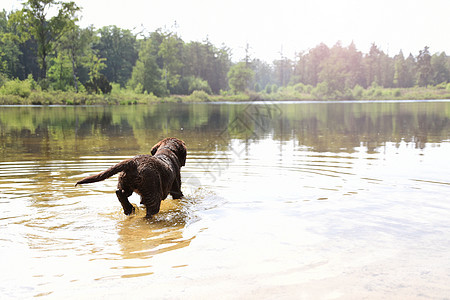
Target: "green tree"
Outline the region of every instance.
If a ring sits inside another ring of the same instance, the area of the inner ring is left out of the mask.
[[[231,67],[228,73],[228,78],[231,90],[235,93],[244,92],[248,87],[252,80],[254,76],[254,72],[248,67],[247,67],[245,62],[241,62],[236,64]]]
[[[208,82],[198,77],[190,76],[186,78],[186,79],[188,83],[188,93],[190,94],[195,91],[203,91],[207,93],[207,94],[211,94],[212,92]]]
[[[162,70],[162,79],[165,81],[167,89],[172,93],[176,90],[180,79],[183,66],[182,59],[182,54],[184,42],[178,37],[176,33],[168,32],[163,34],[163,39],[159,47],[158,56],[162,58],[163,63]]]
[[[327,83],[326,90],[333,94],[336,92],[342,93],[353,88],[357,85],[361,86],[366,83],[363,74],[362,53],[358,51],[352,42],[348,47],[343,47],[339,41],[338,43],[331,48],[328,57],[323,60],[320,64],[319,81]]]
[[[102,72],[110,82],[118,83],[122,86],[125,86],[131,76],[132,70],[138,57],[136,36],[132,34],[130,30],[121,29],[116,26],[107,26],[98,30],[99,38],[97,42],[93,47],[96,50],[99,57],[106,58],[106,67]]]
[[[353,89],[356,85],[363,86],[367,83],[366,82],[364,75],[363,56],[361,52],[356,49],[356,45],[352,42],[348,47],[344,49],[343,57],[346,61],[347,68],[349,75],[346,82],[346,88]]]
[[[431,83],[432,79],[431,54],[430,56],[429,47],[425,46],[423,50],[420,50],[418,55],[417,58],[417,82],[419,86],[426,86]]]
[[[279,86],[285,86],[290,82],[292,74],[293,74],[293,65],[291,60],[286,57],[282,55],[280,59],[273,62],[274,66],[274,74],[276,79],[275,82],[277,82]]]
[[[14,29],[10,25],[8,21],[8,13],[4,10],[0,12],[0,73],[4,74],[10,78],[16,77],[20,72],[21,66],[20,61],[20,57],[22,53],[19,46],[18,40],[15,36]]]
[[[308,54],[303,57],[300,61],[301,62],[305,60],[304,64],[305,64],[304,68],[305,76],[304,74],[305,79],[304,83],[316,86],[319,81],[319,74],[321,71],[321,64],[330,54],[330,50],[328,46],[322,43],[317,46],[309,51]]]
[[[405,81],[407,76],[406,73],[407,72],[406,68],[405,59],[402,51],[400,50],[399,54],[394,57],[395,70],[394,79],[393,83],[395,87],[403,87],[407,86]]]
[[[406,68],[405,75],[406,77],[404,81],[405,81],[405,86],[403,87],[413,87],[416,83],[416,60],[414,56],[410,53],[408,57],[406,58],[405,63],[405,70]]]
[[[273,83],[273,80],[272,82],[274,76],[273,71],[274,73],[272,66],[265,62],[259,59],[254,59],[250,64],[251,67],[255,75],[254,78],[255,86],[258,85],[260,89],[269,85]]]
[[[59,40],[75,22],[77,19],[75,13],[81,9],[73,2],[67,2],[52,0],[29,0],[23,3],[23,9],[12,14],[11,21],[16,23],[21,33],[21,38],[25,41],[31,37],[37,42],[37,55],[41,71],[40,77],[46,81],[47,77],[48,63],[48,57],[55,51],[56,44]],[[54,16],[48,17],[53,11],[57,11]]]
[[[39,64],[37,54],[37,49],[38,47],[36,42],[33,38],[27,40],[24,42],[19,43],[19,47],[21,54],[19,57],[20,65],[18,72],[14,76],[21,80],[25,80],[28,76],[28,75],[32,74],[33,78],[37,80],[41,73],[40,65]]]
[[[231,65],[230,56],[230,50],[226,47],[218,48],[213,45],[208,39],[203,42],[192,42],[185,44],[183,52],[183,76],[192,76],[200,78],[207,81],[210,87],[212,92],[216,94],[220,93],[220,90],[226,90],[228,87],[228,83],[227,74]]]
[[[94,29],[92,26],[84,29],[77,26],[74,26],[63,36],[58,47],[62,52],[66,54],[70,62],[72,81],[75,91],[78,92],[79,88],[78,82],[86,83],[90,78],[88,76],[90,62],[90,58],[93,58],[93,53],[94,51],[91,47],[95,37]]]
[[[56,90],[66,90],[73,85],[73,79],[72,74],[71,63],[69,57],[61,52],[58,52],[57,57],[52,57],[49,61],[48,77],[50,86],[51,86]]]
[[[382,85],[381,64],[381,57],[384,53],[373,43],[370,48],[369,52],[364,58],[365,65],[366,71],[366,86],[364,87],[370,86],[374,83],[378,85]]]
[[[8,14],[4,11],[0,12],[0,73],[3,73],[10,78],[18,78],[21,80],[25,80],[31,73],[35,79],[39,74],[39,66],[37,62],[37,48],[36,41],[32,38],[27,40],[21,36],[21,33],[18,29],[17,22],[14,22],[15,14],[13,13]]]
[[[154,40],[150,38],[143,43],[139,52],[139,57],[134,67],[132,72],[132,76],[129,84],[134,89],[139,86],[145,91],[149,93],[152,93],[157,96],[162,96],[167,95],[168,92],[165,83],[161,78],[162,72],[158,65],[156,60],[157,58],[154,53]]]
[[[101,58],[96,55],[94,50],[90,55],[88,67],[89,67],[89,80],[84,85],[86,89],[89,93],[98,93],[102,92],[104,94],[110,93],[112,89],[112,86],[106,77],[101,72],[106,66],[105,62],[106,60],[105,58]]]
[[[365,55],[364,60],[366,83],[365,87],[370,86],[374,83],[379,86],[388,87],[392,87],[394,83],[395,69],[395,65],[394,60],[377,47],[375,44],[372,44],[368,55]]]
[[[446,52],[442,52],[439,56],[436,52],[431,58],[431,63],[433,82],[436,85],[445,82],[450,82],[450,68],[449,70],[450,65],[448,65],[449,59],[449,57],[444,53]]]
[[[338,43],[330,49],[330,54],[320,65],[319,81],[322,83],[325,81],[326,85],[322,85],[319,89],[321,93],[325,92],[329,92],[331,94],[337,91],[342,92],[345,90],[347,81],[350,77],[350,73],[348,65],[349,61],[345,59],[345,49]]]
[[[213,92],[217,94],[222,90],[226,90],[229,84],[228,81],[228,73],[231,66],[231,51],[226,45],[222,45],[219,49],[212,45],[207,46],[211,49],[212,57],[209,59],[213,61],[212,69],[210,69],[211,77],[210,79],[206,78],[210,85]]]

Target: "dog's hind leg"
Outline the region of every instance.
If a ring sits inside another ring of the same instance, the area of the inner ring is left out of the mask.
[[[125,215],[129,215],[133,213],[134,213],[135,209],[131,203],[129,202],[128,197],[133,193],[126,193],[126,191],[121,189],[117,189],[116,192],[116,194],[123,208],[124,212]]]
[[[151,218],[152,216],[153,215],[158,213],[160,209],[161,200],[159,196],[155,195],[142,195],[142,199],[141,203],[145,205],[146,207],[146,218]]]

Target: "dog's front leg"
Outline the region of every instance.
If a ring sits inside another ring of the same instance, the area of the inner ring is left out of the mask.
[[[183,193],[181,191],[177,192],[174,191],[170,191],[170,195],[171,195],[173,199],[181,199],[183,197]]]
[[[117,191],[116,189],[116,194],[124,210],[124,214],[129,215],[135,212],[135,209],[131,203],[129,202],[128,197],[129,195],[126,194],[124,190],[118,189]]]
[[[171,188],[170,192],[169,192],[173,199],[180,199],[183,197],[183,193],[181,191],[181,179],[177,177],[174,181]]]

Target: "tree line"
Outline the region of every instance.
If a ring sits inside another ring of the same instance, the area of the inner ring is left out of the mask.
[[[353,42],[346,48],[339,42],[330,48],[323,43],[308,51],[297,54],[293,60],[282,56],[279,60],[274,61],[272,68],[257,60],[254,66],[261,82],[260,87],[272,80],[280,86],[293,85],[300,83],[317,87],[321,87],[330,93],[342,93],[350,89],[357,87],[367,88],[371,86],[378,86],[386,88],[408,88],[416,86],[424,87],[443,84],[450,82],[450,57],[444,52],[432,54],[427,46],[415,56],[410,53],[406,58],[401,50],[398,54],[392,57],[387,54],[375,44],[371,45],[369,53],[365,54],[357,50]],[[262,76],[262,70],[269,73]]]
[[[21,10],[0,12],[0,87],[9,81],[27,81],[35,87],[43,89],[109,94],[113,86],[130,89],[137,93],[151,93],[158,96],[190,94],[195,91],[203,91],[209,94],[232,93],[251,91],[272,93],[280,87],[300,85],[314,87],[326,94],[339,94],[356,87],[367,88],[371,86],[406,88],[416,86],[438,85],[450,82],[450,57],[444,52],[431,54],[427,46],[416,55],[410,54],[406,57],[401,51],[392,58],[373,43],[368,54],[358,51],[353,43],[346,47],[338,43],[331,48],[324,44],[297,54],[292,60],[283,55],[271,63],[247,56],[239,62],[231,62],[232,52],[227,46],[216,47],[209,40],[185,42],[175,31],[159,29],[147,34],[137,34],[113,25],[97,29],[92,26],[83,29],[77,25],[81,9],[76,3],[53,0],[27,0]]]

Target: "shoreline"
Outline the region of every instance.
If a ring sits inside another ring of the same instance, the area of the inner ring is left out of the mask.
[[[244,101],[225,101],[227,100],[219,101],[197,102],[175,102],[181,104],[228,104],[232,105],[249,104],[255,104],[255,105],[268,103],[269,104],[319,104],[344,104],[355,103],[353,104],[362,103],[360,104],[369,103],[419,103],[450,102],[450,99],[384,99],[374,100],[363,99],[359,100],[275,100],[266,100]],[[127,106],[129,105],[117,104],[0,104],[0,108],[15,107],[94,107],[117,106]],[[132,105],[137,106],[150,105],[168,103],[176,103],[169,101],[160,101],[162,102],[139,103]]]
[[[190,95],[173,95],[165,97],[157,97],[152,94],[141,94],[131,93],[127,91],[118,93],[104,95],[98,94],[79,93],[58,91],[39,91],[33,90],[26,98],[18,95],[0,95],[0,106],[49,106],[62,105],[66,106],[121,105],[144,105],[156,103],[220,103],[275,102],[283,103],[290,102],[352,102],[407,101],[450,100],[450,90],[446,89],[432,88],[408,88],[398,89],[388,88],[384,89],[380,88],[375,92],[369,89],[364,90],[357,95],[353,95],[350,90],[344,94],[336,95],[314,95],[310,93],[299,93],[292,90],[287,87],[275,93],[268,94],[264,92],[254,92],[250,91],[236,95],[225,93],[221,95],[210,95],[201,91],[196,91]]]

